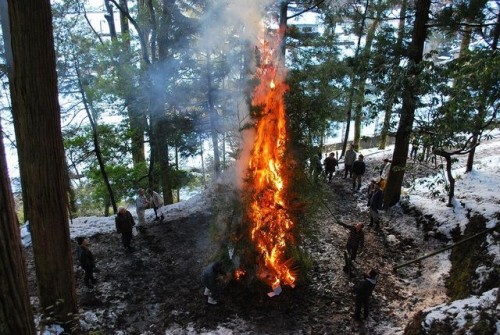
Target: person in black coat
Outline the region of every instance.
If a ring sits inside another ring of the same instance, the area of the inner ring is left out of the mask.
[[[372,227],[375,223],[375,227],[378,228],[380,227],[380,223],[379,212],[378,212],[383,206],[383,201],[384,195],[382,190],[381,189],[379,184],[374,184],[373,187],[373,194],[372,194],[370,199],[368,205],[370,209],[370,222],[369,226]]]
[[[330,153],[328,157],[326,157],[323,163],[325,167],[325,173],[329,183],[330,182],[331,182],[333,175],[334,175],[336,166],[338,166],[338,162],[333,152],[331,153]]]
[[[205,288],[204,295],[208,297],[208,303],[215,305],[219,303],[221,292],[221,288],[218,282],[218,276],[227,276],[226,272],[224,271],[222,263],[219,261],[210,264],[203,270],[201,278],[201,282]]]
[[[89,240],[83,237],[77,237],[78,249],[78,257],[81,266],[85,272],[84,282],[87,287],[92,288],[95,283],[97,282],[93,275],[96,267],[95,264],[95,260],[93,255],[89,248]]]
[[[124,247],[127,251],[132,251],[131,243],[133,236],[132,230],[135,225],[135,222],[133,218],[132,214],[123,207],[120,207],[117,214],[115,218],[116,231],[122,235],[122,243]]]
[[[350,274],[351,272],[351,268],[352,262],[356,259],[358,251],[359,250],[363,249],[364,245],[364,232],[363,230],[364,226],[361,222],[354,225],[348,225],[338,220],[338,223],[349,230],[349,234],[346,245],[346,250],[344,254],[345,262],[345,267],[342,269]]]
[[[364,226],[362,223],[358,223],[353,226],[349,227],[350,233],[346,245],[346,249],[352,261],[356,260],[358,250],[362,250],[364,246],[364,232],[363,230]]]
[[[369,314],[369,301],[378,279],[378,272],[373,269],[367,274],[362,275],[364,278],[359,282],[355,288],[355,307],[354,320],[361,320],[361,309],[363,306],[364,312],[364,318],[367,318]]]
[[[360,154],[358,157],[358,160],[355,161],[352,166],[352,176],[353,184],[352,189],[355,190],[359,191],[361,187],[362,180],[362,176],[364,175],[366,169],[366,165],[363,160],[364,156]]]

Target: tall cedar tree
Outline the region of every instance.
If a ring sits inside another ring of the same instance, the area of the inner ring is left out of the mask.
[[[0,138],[0,205],[0,248],[0,294],[2,298],[2,302],[0,305],[0,334],[15,334],[24,335],[36,333],[28,293],[28,286],[22,247],[20,241],[20,235],[15,210],[14,201],[12,196],[5,157],[5,153],[2,139]],[[0,124],[0,135],[2,133]]]
[[[386,188],[384,194],[384,207],[388,207],[392,206],[398,202],[400,198],[401,190],[406,164],[410,139],[414,120],[419,88],[419,82],[418,78],[421,71],[420,64],[423,58],[424,43],[427,36],[427,24],[428,23],[431,0],[418,0],[416,3],[416,16],[413,29],[411,42],[408,48],[409,67],[408,74],[408,79],[404,81],[402,94],[403,98],[401,115],[399,125],[396,134],[396,139],[391,168]]]
[[[11,95],[22,186],[26,191],[27,196],[24,200],[27,204],[31,229],[39,295],[42,312],[46,317],[50,310],[50,316],[62,324],[67,332],[76,333],[78,325],[75,315],[78,311],[75,287],[75,280],[69,236],[67,186],[64,152],[60,122],[60,108],[58,102],[58,95],[51,9],[50,1],[24,0],[26,1],[8,0],[13,60],[13,70]]]
[[[0,240],[0,275],[0,295],[2,299],[0,306],[0,334],[36,334],[28,292],[27,278],[19,232],[14,202],[11,191],[2,137],[2,128],[0,122],[0,205]],[[12,56],[10,46],[10,33],[7,0],[0,0],[0,19],[6,51],[6,67],[9,79],[12,79]]]

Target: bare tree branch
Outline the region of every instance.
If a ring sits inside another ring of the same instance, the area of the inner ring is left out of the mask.
[[[325,2],[325,0],[321,0],[312,6],[301,11],[300,12],[288,17],[287,16],[287,20],[299,16],[304,13],[309,11],[317,7],[323,3]]]

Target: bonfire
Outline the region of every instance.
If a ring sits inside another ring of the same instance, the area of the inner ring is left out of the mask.
[[[288,208],[287,194],[290,176],[285,163],[286,154],[287,136],[284,95],[288,88],[285,82],[286,71],[279,54],[280,39],[273,41],[265,41],[259,49],[260,60],[256,75],[259,82],[253,93],[252,106],[259,110],[256,117],[254,148],[251,153],[248,168],[247,192],[249,201],[247,212],[249,238],[255,249],[256,255],[256,277],[270,286],[273,290],[270,295],[280,294],[282,285],[294,287],[296,280],[296,274],[292,267],[293,261],[288,255],[288,250],[294,242],[293,230],[295,221]]]

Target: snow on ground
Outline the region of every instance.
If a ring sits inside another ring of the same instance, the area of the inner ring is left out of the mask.
[[[487,228],[495,227],[496,221],[494,215],[498,213],[500,202],[500,160],[500,136],[498,132],[495,139],[483,143],[478,147],[474,164],[474,170],[470,173],[465,173],[465,162],[466,156],[460,158],[452,172],[456,180],[455,191],[455,197],[452,209],[444,206],[436,206],[436,200],[447,196],[443,187],[445,182],[442,174],[416,180],[414,188],[407,190],[410,198],[410,203],[416,207],[424,214],[432,215],[439,223],[439,231],[450,238],[450,233],[457,225],[463,233],[467,221],[467,212],[478,213],[488,219]]]
[[[467,325],[475,324],[479,319],[479,313],[498,313],[498,304],[497,299],[498,287],[482,294],[481,296],[472,296],[466,299],[453,301],[451,304],[442,304],[423,311],[428,314],[423,323],[424,329],[430,330],[432,324],[438,321],[449,323],[453,329],[464,329]],[[497,323],[497,331],[500,330],[500,325]]]
[[[70,221],[70,238],[74,239],[79,236],[88,237],[101,233],[111,233],[116,232],[115,221],[115,215],[107,217],[100,217],[96,216],[75,218]],[[188,217],[194,213],[203,212],[208,211],[208,202],[203,200],[202,195],[197,195],[187,200],[170,205],[161,207],[158,211],[158,215],[163,214],[166,221],[176,220]],[[27,246],[31,245],[31,237],[26,224],[21,227],[21,236],[23,245]],[[145,218],[147,222],[152,222],[155,218],[153,209],[147,209],[145,212]],[[138,222],[135,206],[127,206],[127,210],[133,215],[136,225]]]

